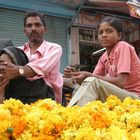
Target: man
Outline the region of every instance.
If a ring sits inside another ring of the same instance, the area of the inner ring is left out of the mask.
[[[60,45],[53,43],[44,40],[44,35],[45,35],[47,31],[47,27],[45,21],[45,16],[35,11],[32,11],[28,12],[24,19],[24,32],[26,36],[27,36],[29,40],[22,48],[22,49],[27,56],[29,60],[27,64],[23,66],[19,66],[9,62],[0,62],[0,73],[1,85],[3,84],[2,79],[6,79],[7,78],[9,80],[14,79],[17,77],[24,77],[29,80],[32,81],[43,78],[48,88],[54,91],[55,95],[55,100],[60,103],[61,103],[63,81],[62,76],[59,71],[60,65],[60,60],[62,53],[62,49]],[[12,98],[12,94],[11,92],[11,96]]]

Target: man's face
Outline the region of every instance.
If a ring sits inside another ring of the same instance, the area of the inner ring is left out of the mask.
[[[38,44],[42,43],[43,39],[44,41],[44,36],[47,30],[46,26],[45,28],[39,16],[35,16],[37,17],[28,17],[26,20],[26,24],[24,30],[24,32],[28,38],[31,43]]]

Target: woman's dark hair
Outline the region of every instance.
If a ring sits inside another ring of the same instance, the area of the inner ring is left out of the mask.
[[[119,34],[120,32],[123,33],[123,28],[122,24],[118,18],[114,17],[106,17],[102,19],[98,27],[99,30],[99,28],[101,23],[106,22],[111,26],[116,29]]]
[[[32,10],[34,11],[28,11],[25,16],[24,19],[24,28],[26,25],[26,21],[28,17],[36,17],[36,16],[40,17],[41,20],[45,28],[47,26],[46,23],[45,19],[45,15],[41,13],[37,12],[39,11]]]

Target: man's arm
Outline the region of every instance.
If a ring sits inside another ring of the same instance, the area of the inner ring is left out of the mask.
[[[62,49],[58,44],[56,47],[52,47],[48,50],[50,51],[48,53],[47,50],[43,57],[40,58],[33,61],[31,61],[26,65],[30,68],[37,74],[35,76],[37,77],[33,77],[34,79],[38,78],[42,78],[48,76],[53,72],[54,74],[54,70],[57,74],[58,73],[60,65],[60,62],[62,53]]]
[[[3,73],[4,77],[6,77],[10,80],[20,76],[28,77],[32,77],[36,75],[34,71],[28,66],[27,65],[23,66],[18,66],[10,62],[7,62],[3,61],[5,62],[0,62],[1,68],[0,66],[0,71],[2,75]],[[18,70],[23,69],[23,73],[24,74],[20,75],[20,71]]]

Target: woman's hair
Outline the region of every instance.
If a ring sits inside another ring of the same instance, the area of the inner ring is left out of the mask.
[[[47,26],[46,23],[45,19],[45,15],[37,11],[33,10],[32,11],[28,11],[25,16],[24,19],[24,28],[26,25],[26,21],[28,17],[34,17],[38,16],[42,22],[45,28]]]
[[[7,54],[10,58],[12,62],[13,63],[17,65],[23,66],[27,64],[29,62],[28,58],[24,52],[24,51],[19,48],[13,46],[9,46],[5,48],[0,51],[0,56],[3,54]]]
[[[99,30],[99,28],[101,23],[106,22],[111,26],[116,29],[119,34],[120,32],[123,33],[123,28],[122,24],[118,18],[114,17],[106,17],[102,19],[98,27]]]

